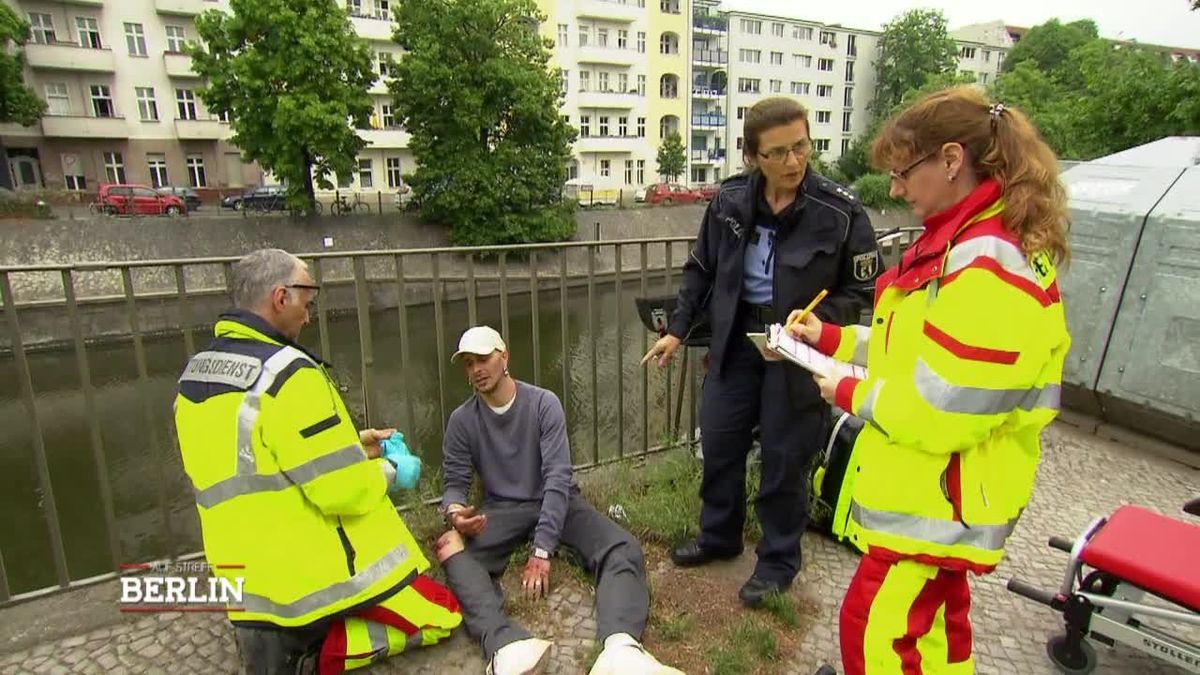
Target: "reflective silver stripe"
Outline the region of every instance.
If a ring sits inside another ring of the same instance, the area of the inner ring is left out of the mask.
[[[922,359],[918,359],[914,373],[915,386],[922,398],[937,410],[945,412],[979,414],[1002,414],[1018,409],[1030,411],[1040,408],[1059,410],[1061,394],[1061,385],[1053,384],[1025,389],[995,389],[953,385],[936,373]]]
[[[283,619],[295,619],[333,605],[338,602],[353,598],[366,590],[385,577],[409,558],[409,552],[406,546],[401,543],[373,564],[349,579],[334,584],[289,603],[277,603],[265,597],[247,592],[243,594],[242,608],[249,613],[263,614]]]
[[[874,384],[861,405],[857,416],[869,422],[876,423],[874,412],[874,408],[876,407],[880,393],[884,384],[884,380],[879,379]]]
[[[982,256],[994,259],[1008,272],[1021,277],[1040,287],[1039,283],[1031,268],[1027,258],[1022,250],[1010,242],[996,236],[985,236],[963,242],[951,248],[943,274],[948,276],[965,268],[977,258]]]
[[[704,264],[699,258],[696,254],[694,249],[690,251],[690,256],[705,273],[709,272],[708,268]]]
[[[243,476],[256,474],[256,462],[253,449],[253,432],[260,409],[261,395],[270,388],[281,371],[294,360],[301,359],[312,362],[301,350],[288,346],[284,346],[263,363],[263,372],[256,383],[245,395],[237,414],[237,474]]]
[[[871,331],[869,327],[858,325],[853,326],[856,342],[854,353],[852,358],[855,363],[862,365],[866,365],[868,356],[868,348]]]
[[[388,637],[387,626],[381,623],[370,620],[364,620],[366,623],[366,628],[370,644],[372,654],[369,660],[373,663],[381,661],[387,658],[389,654],[390,648]]]
[[[268,474],[236,475],[214,484],[203,490],[196,490],[196,501],[200,506],[211,508],[232,498],[254,493],[279,491],[295,485],[300,485],[314,480],[324,475],[368,459],[361,445],[355,444],[323,455],[282,473]]]
[[[1000,551],[1017,524],[1016,517],[1004,525],[973,525],[968,528],[961,523],[906,514],[902,514],[865,508],[856,501],[851,502],[851,516],[863,529],[944,545],[961,545],[989,551]]]

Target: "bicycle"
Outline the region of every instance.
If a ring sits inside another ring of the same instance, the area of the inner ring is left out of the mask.
[[[330,213],[334,215],[347,215],[351,213],[372,213],[371,206],[366,202],[362,200],[360,195],[356,194],[354,203],[349,202],[345,195],[338,195],[330,206]]]

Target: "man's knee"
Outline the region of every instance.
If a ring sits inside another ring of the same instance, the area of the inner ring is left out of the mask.
[[[639,541],[623,529],[621,536],[615,540],[608,550],[602,565],[603,570],[613,571],[624,569],[635,570],[641,572],[645,570],[645,562],[643,550]]]

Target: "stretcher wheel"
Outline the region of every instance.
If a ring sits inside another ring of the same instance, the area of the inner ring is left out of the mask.
[[[1060,671],[1073,675],[1086,675],[1094,670],[1097,660],[1094,648],[1085,640],[1079,640],[1077,645],[1072,645],[1070,640],[1066,634],[1059,634],[1048,639],[1046,647],[1047,655]]]

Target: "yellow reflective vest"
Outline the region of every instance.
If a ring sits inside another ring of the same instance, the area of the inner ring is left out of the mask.
[[[884,557],[914,559],[945,567],[987,573],[1000,561],[1006,541],[1031,495],[1040,454],[1039,434],[1058,413],[1063,364],[1070,342],[1053,262],[1047,254],[1025,255],[1017,238],[1005,229],[1000,185],[989,179],[957,206],[926,221],[924,233],[905,254],[900,264],[879,278],[871,327],[825,327],[817,348],[837,358],[867,365],[867,379],[841,379],[837,389],[836,404],[867,421],[858,438],[842,489],[852,491],[836,517],[848,518],[846,533],[859,549]]]
[[[184,468],[194,487],[206,557],[219,577],[244,579],[242,603],[230,609],[230,620],[298,627],[343,612],[369,606],[400,591],[429,566],[388,497],[382,459],[368,460],[344,403],[322,363],[249,312],[239,311],[222,316],[215,328],[215,341],[190,360],[180,378],[174,414]]]

